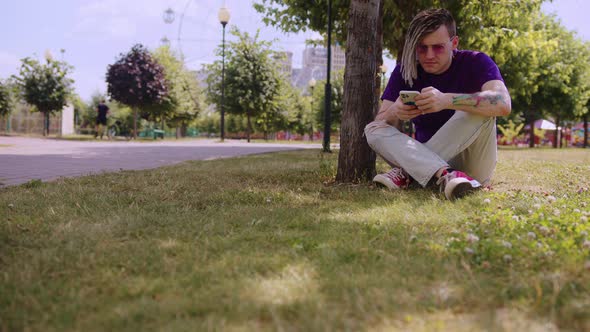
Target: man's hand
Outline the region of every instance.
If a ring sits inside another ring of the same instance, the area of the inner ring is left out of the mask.
[[[415,102],[418,108],[423,114],[432,113],[438,112],[444,109],[448,109],[451,103],[451,97],[433,87],[427,87],[422,89],[420,94],[415,98]]]
[[[399,97],[398,97],[396,101],[394,102],[388,100],[384,100],[378,113],[375,120],[385,120],[388,124],[396,126],[399,120],[410,120],[420,115],[421,115],[421,111],[412,105],[404,105]]]

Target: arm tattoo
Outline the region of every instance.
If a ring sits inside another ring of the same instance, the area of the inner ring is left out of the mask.
[[[474,94],[470,94],[460,95],[452,98],[452,104],[458,106],[469,106],[478,107],[481,103],[486,101],[492,105],[496,105],[501,102],[501,103],[505,103],[501,94],[491,95],[486,95],[482,96],[481,94],[478,93]]]

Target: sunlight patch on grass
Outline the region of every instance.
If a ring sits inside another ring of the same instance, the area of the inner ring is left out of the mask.
[[[279,274],[266,277],[262,276],[257,276],[246,281],[242,294],[244,299],[257,303],[269,305],[287,305],[299,302],[302,302],[313,299],[317,299],[318,284],[316,271],[307,264],[287,265]]]
[[[454,312],[451,310],[443,310],[430,313],[426,313],[406,314],[403,319],[384,319],[381,323],[369,328],[368,331],[375,332],[389,331],[436,332],[444,332],[448,331],[459,332],[486,331],[507,331],[530,332],[557,332],[561,330],[558,327],[546,319],[533,318],[529,317],[522,311],[515,309],[503,308],[491,312],[469,313]]]

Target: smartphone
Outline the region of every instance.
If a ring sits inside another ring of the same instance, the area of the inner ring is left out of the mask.
[[[401,90],[400,92],[400,96],[402,100],[402,102],[406,105],[415,105],[415,101],[414,100],[416,96],[420,94],[420,92],[416,91],[405,90]]]

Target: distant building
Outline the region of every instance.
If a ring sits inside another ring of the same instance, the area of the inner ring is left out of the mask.
[[[292,65],[293,53],[289,51],[285,51],[287,52],[276,52],[275,55],[275,59],[279,65],[278,71],[286,78],[291,81],[292,73]]]
[[[303,89],[307,87],[309,81],[312,77],[317,81],[326,79],[327,55],[327,48],[321,47],[308,47],[303,52],[303,66],[297,73],[293,72],[292,84],[297,87]],[[332,46],[331,55],[331,72],[336,72],[344,69],[345,63],[345,52],[340,46]]]

